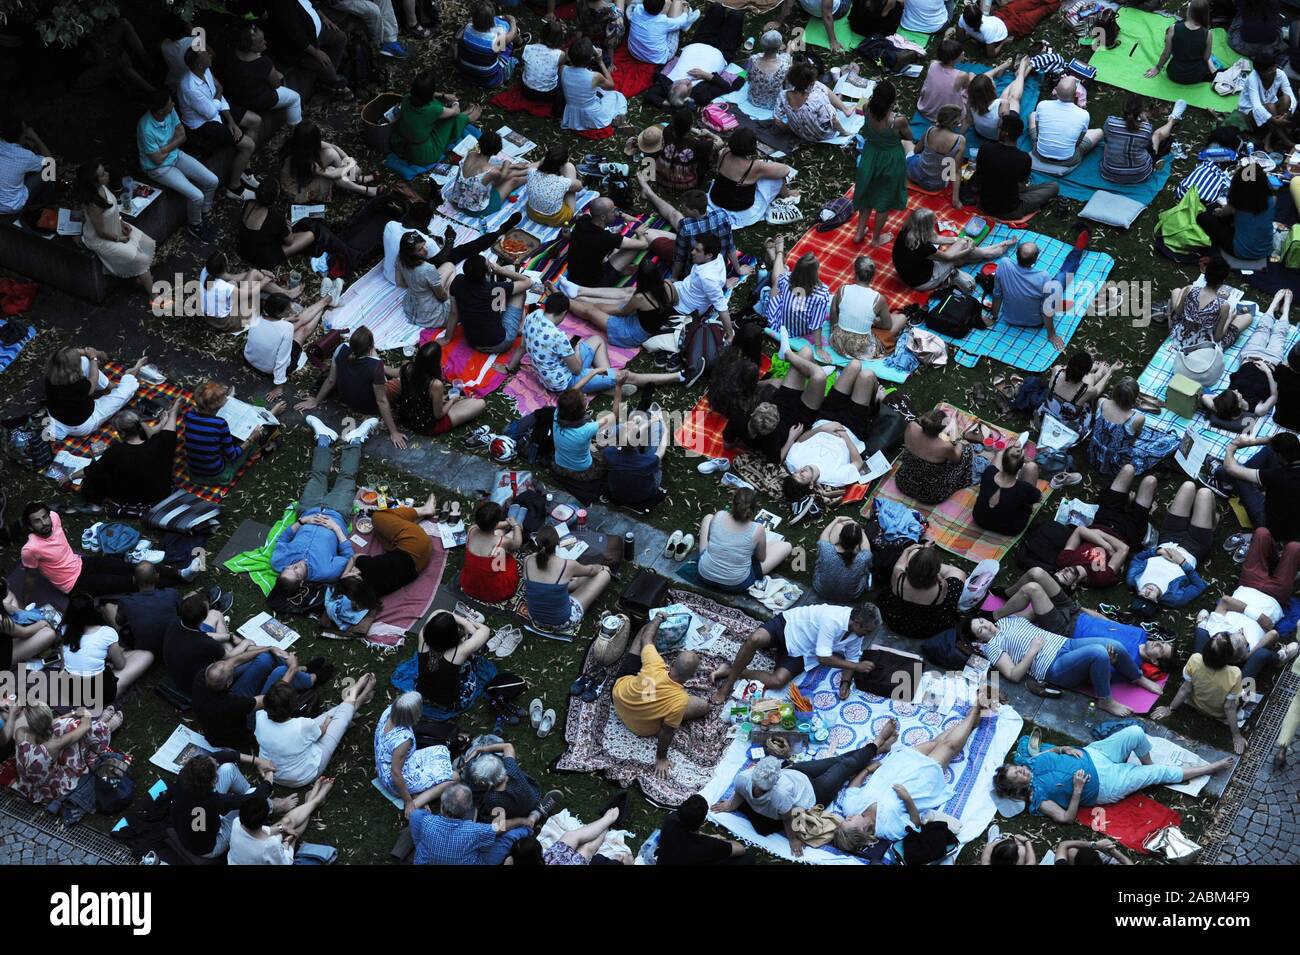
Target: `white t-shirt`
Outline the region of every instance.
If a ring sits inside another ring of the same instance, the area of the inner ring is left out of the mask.
[[[1262,591],[1246,586],[1238,586],[1233,594],[1233,598],[1246,604],[1246,612],[1253,620],[1262,615],[1266,616],[1275,623],[1280,620],[1283,615],[1283,609],[1277,600]]]
[[[784,638],[786,649],[790,656],[803,658],[806,671],[819,665],[818,657],[828,657],[838,654],[850,661],[860,660],[862,651],[862,637],[848,632],[852,607],[829,604],[803,606],[784,611],[785,631]]]
[[[265,711],[257,711],[255,733],[261,758],[269,760],[275,764],[275,782],[280,785],[297,786],[310,782],[319,774],[321,749],[317,742],[322,736],[316,721],[303,717],[296,717],[281,723],[272,721]]]
[[[842,438],[837,434],[823,432],[814,434],[805,440],[797,441],[792,445],[785,459],[786,468],[792,474],[806,466],[816,466],[820,472],[818,483],[834,487],[842,487],[857,483],[862,478],[859,470],[850,460],[848,450]],[[854,437],[860,451],[864,445]]]
[[[559,84],[558,64],[565,51],[561,49],[551,48],[542,43],[532,43],[525,46],[522,54],[523,70],[522,81],[525,86],[536,92],[549,92],[555,90]]]
[[[1139,591],[1144,587],[1150,584],[1154,584],[1161,594],[1167,593],[1169,584],[1185,575],[1182,568],[1166,558],[1159,556],[1154,556],[1147,560],[1145,567],[1137,579],[1137,587]]]
[[[1004,22],[995,16],[984,14],[981,19],[979,31],[972,30],[966,22],[964,18],[959,16],[957,22],[960,29],[969,36],[977,38],[987,45],[998,43],[1008,38],[1008,29]]]
[[[266,838],[260,839],[248,832],[242,823],[236,822],[231,831],[227,864],[232,865],[293,865],[294,853],[291,847],[285,844],[280,834],[270,834],[270,827],[263,826],[262,831]]]
[[[907,0],[903,5],[902,19],[900,25],[902,29],[923,33],[934,33],[944,28],[949,18],[949,10],[944,0]]]
[[[695,68],[712,73],[720,73],[727,67],[727,59],[718,48],[710,44],[702,43],[690,43],[682,49],[674,66],[667,74],[667,78],[672,82],[689,78],[693,86],[700,81],[690,75],[690,71]]]
[[[1089,129],[1090,117],[1088,112],[1074,103],[1063,102],[1057,99],[1047,99],[1039,102],[1034,114],[1037,118],[1037,152],[1045,159],[1056,161],[1072,160],[1081,136]]]
[[[212,318],[224,319],[232,313],[234,299],[237,289],[235,285],[223,279],[216,279],[209,283],[207,269],[201,270],[199,279],[203,315]]]
[[[109,648],[118,642],[118,633],[108,626],[98,626],[89,629],[83,634],[78,651],[73,652],[67,645],[63,646],[63,659],[64,669],[69,673],[80,676],[92,676],[103,672]]]
[[[1252,652],[1264,638],[1264,631],[1255,618],[1236,611],[1230,611],[1224,614],[1210,613],[1203,626],[1212,637],[1221,633],[1233,634],[1240,632],[1244,638],[1248,652]]]
[[[839,807],[846,816],[863,812],[874,803],[877,807],[875,834],[879,840],[896,841],[904,836],[911,819],[901,798],[892,787],[901,783],[907,790],[922,817],[929,811],[940,809],[947,802],[950,792],[942,768],[932,759],[907,746],[893,747],[886,755],[880,766],[861,787],[844,789],[839,800]]]
[[[383,246],[382,273],[385,279],[391,283],[396,284],[396,263],[403,235],[412,231],[418,232],[425,240],[428,252],[431,256],[440,251],[442,243],[434,239],[421,230],[407,227],[397,220],[392,220],[385,225],[383,236]]]
[[[273,383],[278,386],[286,383],[292,354],[293,340],[293,327],[290,322],[282,320],[271,320],[259,317],[249,325],[244,351],[244,359],[256,369],[272,376]],[[305,356],[300,356],[300,364],[305,360]]]

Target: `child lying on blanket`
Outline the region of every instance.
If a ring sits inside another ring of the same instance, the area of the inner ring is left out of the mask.
[[[1111,805],[1149,786],[1182,783],[1231,768],[1235,760],[1230,757],[1196,766],[1180,767],[1153,764],[1150,756],[1151,742],[1140,726],[1130,726],[1104,739],[1090,744],[1081,750],[1073,747],[1051,747],[1033,756],[1029,751],[1029,737],[1022,737],[1013,756],[1013,762],[999,767],[994,776],[994,790],[1000,796],[1025,800],[1034,815],[1045,815],[1060,823],[1074,823],[1080,806]],[[1128,764],[1128,757],[1137,754],[1140,764]]]
[[[376,556],[362,555],[354,557],[337,581],[325,589],[324,620],[346,633],[364,635],[382,609],[382,598],[415,581],[428,565],[433,553],[432,540],[419,523],[421,519],[434,519],[438,512],[436,495],[430,494],[425,504],[417,508],[399,507],[375,511],[370,515],[375,534],[386,550]]]

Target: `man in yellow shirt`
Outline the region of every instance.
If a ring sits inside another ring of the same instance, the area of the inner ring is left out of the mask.
[[[1228,633],[1220,633],[1215,635],[1190,657],[1184,669],[1184,680],[1169,706],[1156,708],[1150,715],[1153,720],[1162,720],[1188,700],[1197,710],[1226,723],[1232,736],[1234,752],[1239,755],[1245,751],[1246,743],[1238,725],[1237,712],[1243,689],[1242,670],[1231,662],[1234,656],[1233,641]]]
[[[636,735],[644,737],[658,736],[654,774],[667,779],[669,768],[667,754],[673,736],[683,722],[698,719],[706,715],[710,707],[708,698],[690,696],[683,686],[697,671],[700,657],[692,651],[680,651],[669,667],[654,646],[662,616],[642,627],[619,667],[612,692],[615,711],[626,727]]]

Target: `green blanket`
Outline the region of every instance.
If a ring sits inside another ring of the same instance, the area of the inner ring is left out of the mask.
[[[1166,31],[1176,21],[1170,18],[1125,7],[1117,11],[1120,28],[1118,45],[1111,49],[1096,49],[1089,62],[1097,71],[1097,79],[1104,83],[1146,96],[1172,102],[1184,98],[1189,105],[1220,112],[1237,110],[1239,95],[1221,96],[1215,93],[1210,82],[1188,85],[1174,83],[1163,70],[1156,78],[1146,78],[1143,73],[1157,63],[1163,50]],[[1213,29],[1213,55],[1227,67],[1240,58],[1229,46],[1225,29]]]
[[[293,522],[296,512],[296,505],[292,504],[287,506],[283,515],[268,533],[266,542],[262,546],[246,551],[231,558],[224,565],[226,569],[236,573],[247,573],[265,595],[269,594],[275,583],[277,575],[271,565],[271,559],[275,544],[278,538]]]
[[[812,17],[807,23],[804,34],[804,39],[807,45],[828,49],[830,45],[823,22],[820,18]],[[851,52],[864,38],[853,31],[848,24],[847,17],[842,17],[834,21],[836,36],[843,47]],[[932,35],[908,30],[900,29],[898,35],[923,47],[927,47]]]

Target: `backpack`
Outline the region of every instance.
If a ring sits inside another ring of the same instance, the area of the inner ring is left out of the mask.
[[[554,406],[548,406],[509,423],[505,431],[505,435],[515,441],[518,454],[529,464],[535,464],[539,461],[548,461],[553,457],[554,449],[552,434],[554,419]]]
[[[1286,268],[1293,269],[1300,268],[1300,224],[1291,226],[1284,238],[1281,250],[1281,264]]]
[[[944,670],[963,670],[970,656],[958,647],[956,629],[948,629],[925,640],[921,647],[922,653],[929,662]]]
[[[156,529],[198,534],[207,534],[217,529],[222,513],[221,506],[205,501],[194,495],[178,489],[148,510],[143,519],[145,524]]]
[[[927,312],[923,323],[931,330],[939,334],[960,339],[973,329],[980,327],[981,306],[978,300],[958,289],[950,289],[943,292],[937,306]]]
[[[711,368],[724,348],[723,327],[720,322],[696,317],[682,331],[680,350],[683,368],[694,369],[697,363],[702,360],[705,371]]]
[[[548,504],[545,493],[539,486],[533,486],[518,493],[514,498],[512,503],[523,509],[524,514],[520,523],[525,533],[531,535],[539,531],[545,522],[548,510]]]
[[[122,754],[109,750],[97,759],[94,768],[94,791],[97,812],[115,814],[123,811],[133,800],[135,793],[135,785],[126,759]]]
[[[5,420],[0,426],[0,441],[3,445],[5,455],[11,460],[23,467],[36,471],[41,471],[53,464],[54,454],[50,442],[43,438],[39,419],[33,414]]]
[[[377,54],[366,39],[359,34],[349,34],[345,60],[341,65],[340,73],[354,92],[387,85],[387,70],[380,66],[377,59]]]
[[[123,556],[129,554],[134,549],[141,539],[141,533],[135,528],[122,523],[106,523],[99,529],[98,542],[101,553],[108,556]]]

